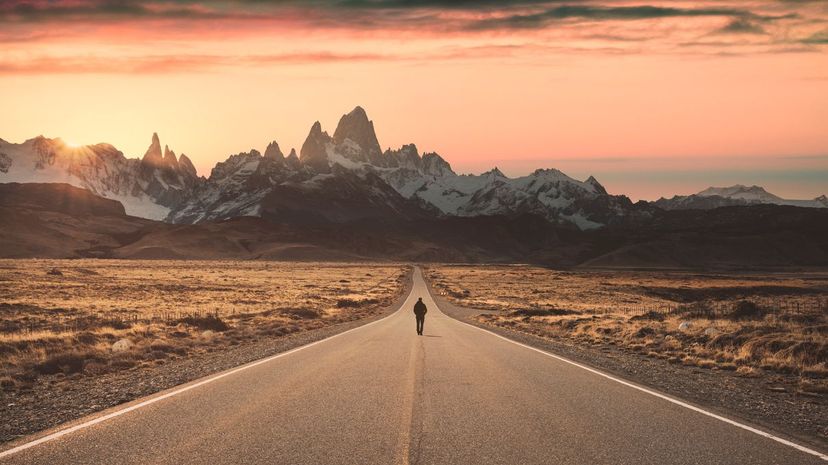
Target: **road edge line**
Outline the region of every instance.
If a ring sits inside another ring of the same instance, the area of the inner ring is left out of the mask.
[[[387,319],[397,314],[408,300],[414,290],[414,272],[410,274],[411,284],[409,291],[399,304],[398,308],[382,318],[307,344],[284,352],[232,368],[226,371],[209,376],[163,394],[152,394],[150,398],[133,405],[128,406],[64,429],[51,433],[39,438],[0,452],[0,459],[11,456],[23,451],[95,425],[166,399],[175,396],[234,374],[314,346],[357,330],[371,326]]]
[[[511,343],[561,361],[618,383],[699,413],[775,441],[805,453],[816,456],[824,461],[828,461],[828,455],[754,427],[745,424],[712,412],[675,398],[625,380],[572,360],[511,339],[491,331],[458,319],[454,319],[468,326]]]
[[[444,315],[470,327],[522,347],[539,353],[605,378],[639,391],[667,401],[701,414],[772,440],[802,452],[815,456],[824,461],[828,461],[828,454],[807,447],[765,431],[723,416],[681,400],[612,375],[573,360],[514,340],[496,333],[492,331],[451,316],[441,310]],[[422,269],[418,266],[425,285],[434,304],[440,308],[430,283],[425,280]]]

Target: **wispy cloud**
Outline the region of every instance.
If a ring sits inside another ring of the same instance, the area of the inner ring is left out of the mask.
[[[828,19],[824,3],[805,0],[759,0],[748,2],[713,0],[683,2],[616,0],[162,0],[0,0],[0,42],[6,45],[0,53],[0,74],[18,73],[163,72],[203,70],[232,65],[263,66],[286,63],[312,62],[416,60],[416,53],[398,46],[382,47],[383,54],[369,52],[375,45],[404,38],[410,42],[423,41],[419,56],[440,59],[442,53],[426,43],[436,39],[458,42],[452,51],[444,54],[446,59],[495,57],[544,53],[675,53],[687,53],[732,56],[755,54],[828,51],[828,30],[820,30]],[[227,41],[251,39],[296,45],[299,51],[264,53],[245,59],[220,50]],[[177,57],[153,57],[153,47],[181,44],[187,52]],[[325,39],[331,48],[322,54],[307,44],[309,38]],[[111,48],[146,49],[134,59]],[[346,48],[341,42],[366,40],[367,46]],[[61,49],[59,53],[43,52],[42,47]],[[492,38],[503,39],[501,44],[486,44]],[[215,53],[203,44],[216,42]],[[107,46],[112,57],[98,53]]]
[[[394,57],[377,54],[340,54],[325,52],[310,52],[263,55],[229,56],[221,55],[154,55],[117,58],[89,56],[68,58],[56,57],[38,57],[15,60],[0,60],[0,74],[162,74],[172,72],[205,71],[225,66],[255,66],[281,64],[296,64],[373,61],[394,59]]]
[[[767,34],[767,31],[759,25],[745,18],[739,18],[733,20],[723,27],[714,32],[720,34],[759,34],[763,35]]]
[[[807,44],[828,44],[828,29],[821,31],[817,32],[802,40],[801,42]]]
[[[564,5],[529,14],[516,14],[498,18],[485,19],[471,23],[469,27],[473,29],[497,29],[506,28],[531,29],[548,27],[552,22],[570,19],[582,19],[602,21],[622,21],[685,17],[718,17],[754,18],[767,21],[796,18],[796,14],[791,14],[776,16],[759,15],[743,9],[711,8],[677,8],[653,6],[648,5],[616,7],[578,6]]]

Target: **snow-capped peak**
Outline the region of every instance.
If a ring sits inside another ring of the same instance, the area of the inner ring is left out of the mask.
[[[734,199],[740,199],[748,201],[767,202],[774,203],[783,199],[768,192],[762,187],[754,185],[748,186],[739,184],[729,187],[710,187],[696,194],[703,197],[717,196]]]
[[[482,174],[482,176],[484,176],[492,180],[500,178],[506,179],[506,176],[500,171],[498,167],[494,167],[494,168]]]
[[[192,188],[200,182],[190,160],[182,156],[186,163],[179,164],[174,154],[168,147],[163,153],[158,135],[153,133],[152,141],[143,159],[129,158],[110,144],[98,144],[72,148],[59,139],[50,139],[40,136],[20,144],[3,144],[0,153],[0,182],[50,182],[67,183],[77,187],[85,188],[100,196],[119,201],[125,206],[126,214],[154,219],[164,219],[171,209],[186,201]]]
[[[728,187],[710,187],[694,195],[684,196],[675,196],[670,199],[662,198],[655,202],[655,205],[668,210],[681,209],[707,209],[730,206],[761,204],[769,204],[816,208],[828,208],[828,200],[824,195],[811,200],[784,199],[769,192],[759,185],[747,186],[739,184]]]
[[[595,177],[591,175],[588,178],[585,182],[585,183],[594,187],[596,191],[597,192],[603,194],[607,194],[607,192],[605,188],[599,183]]]
[[[285,158],[277,142],[270,142],[263,154],[254,150],[233,155],[213,168],[208,179],[198,178],[191,160],[183,154],[179,157],[154,134],[143,159],[127,159],[113,147],[100,144],[89,148],[90,156],[108,165],[104,168],[88,168],[89,162],[74,167],[77,156],[62,156],[67,149],[42,137],[26,143],[24,158],[4,144],[0,147],[0,180],[18,180],[17,170],[42,173],[48,168],[56,180],[76,176],[75,184],[107,197],[122,201],[130,214],[177,222],[195,222],[244,215],[272,215],[286,208],[293,211],[324,209],[359,198],[371,199],[371,207],[359,206],[365,211],[376,209],[383,201],[395,211],[404,211],[413,206],[425,212],[459,216],[537,214],[552,221],[573,223],[582,228],[598,227],[610,220],[611,215],[623,215],[630,201],[608,195],[593,176],[582,183],[555,169],[538,170],[528,176],[509,178],[497,168],[480,175],[457,175],[443,158],[434,152],[420,154],[414,143],[381,152],[373,124],[363,108],[357,107],[341,118],[332,138],[317,121],[313,124],[297,156],[295,149]],[[139,209],[141,203],[155,207],[154,211]],[[316,203],[304,204],[307,198],[316,198]]]
[[[349,113],[342,116],[333,135],[333,142],[337,145],[351,148],[344,153],[351,161],[361,162],[366,162],[374,164],[380,164],[381,149],[375,132],[373,122],[369,120],[365,111],[362,107],[357,106]],[[351,140],[351,144],[346,143]]]

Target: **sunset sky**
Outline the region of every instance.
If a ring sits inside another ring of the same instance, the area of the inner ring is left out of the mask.
[[[340,116],[361,104],[374,122],[383,149],[413,142],[422,150],[439,152],[459,172],[479,173],[497,166],[509,176],[525,175],[536,168],[553,167],[581,179],[593,174],[612,192],[647,199],[696,192],[710,185],[759,184],[786,198],[809,198],[828,193],[828,1],[788,0],[723,1],[431,0],[202,1],[194,0],[1,0],[0,5],[0,138],[17,143],[41,134],[79,144],[110,142],[130,157],[142,156],[154,131],[177,153],[187,153],[203,175],[226,156],[277,141],[284,151],[300,147],[314,120],[331,134]]]

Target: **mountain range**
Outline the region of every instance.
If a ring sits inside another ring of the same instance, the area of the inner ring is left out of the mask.
[[[249,215],[277,222],[320,223],[345,223],[362,219],[410,220],[419,218],[536,215],[553,223],[588,230],[652,215],[654,210],[699,209],[766,203],[814,207],[828,207],[825,196],[809,201],[787,201],[756,187],[711,188],[694,195],[633,204],[625,195],[611,195],[593,176],[581,182],[555,169],[539,169],[525,177],[509,178],[496,168],[480,175],[458,175],[438,153],[420,153],[414,143],[382,151],[372,123],[361,106],[342,116],[332,136],[323,130],[319,122],[314,123],[298,154],[292,149],[286,157],[276,141],[269,143],[263,154],[256,150],[236,154],[215,165],[208,178],[199,177],[189,157],[162,146],[156,133],[142,159],[128,158],[109,143],[72,147],[60,140],[40,136],[17,145],[0,140],[0,182],[39,183],[61,182],[84,188],[99,196],[121,202],[129,215],[178,224],[193,224]]]
[[[698,209],[710,209],[728,206],[739,206],[765,204],[795,206],[813,208],[828,208],[828,197],[822,195],[811,200],[798,200],[784,199],[768,192],[760,186],[746,186],[737,184],[729,187],[710,187],[696,194],[685,196],[675,196],[670,199],[662,198],[652,203],[657,207],[667,210]]]
[[[199,176],[189,158],[170,149],[154,134],[143,158],[128,158],[109,143],[72,147],[61,140],[38,137],[19,144],[0,141],[0,257],[54,257],[339,260],[377,259],[470,262],[519,262],[566,267],[748,268],[828,265],[828,208],[801,208],[828,206],[824,196],[808,201],[784,200],[756,186],[714,187],[693,195],[632,203],[626,196],[610,194],[593,176],[580,182],[553,168],[510,179],[496,168],[480,175],[460,175],[437,153],[421,153],[414,144],[382,151],[371,121],[360,106],[341,118],[332,136],[315,122],[298,153],[291,149],[286,156],[275,140],[263,151],[240,152],[215,165],[208,177]]]

